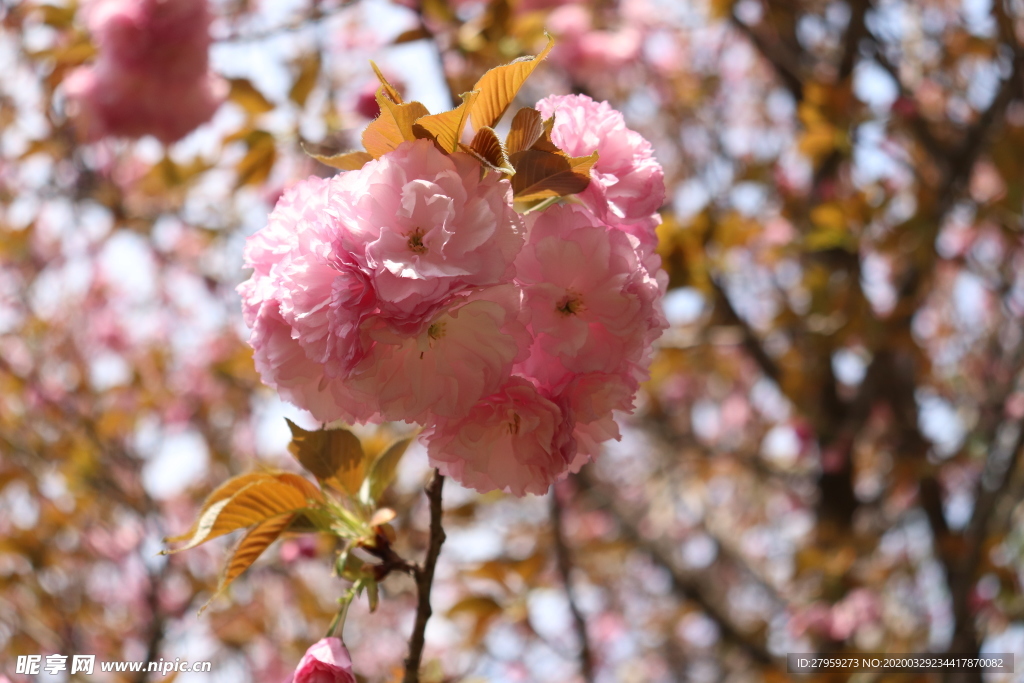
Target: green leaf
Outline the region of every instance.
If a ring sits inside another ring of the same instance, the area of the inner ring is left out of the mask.
[[[411,437],[398,440],[385,449],[376,459],[371,466],[369,475],[367,479],[369,483],[369,500],[374,502],[378,501],[384,492],[394,480],[397,473],[398,466],[412,439]]]

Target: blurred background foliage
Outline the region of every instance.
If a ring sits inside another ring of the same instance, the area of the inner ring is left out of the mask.
[[[302,154],[302,145],[329,153],[354,149],[373,111],[371,57],[413,98],[442,111],[489,67],[540,51],[547,28],[558,45],[519,96],[526,107],[550,92],[583,92],[611,102],[653,143],[669,184],[659,247],[672,283],[665,305],[671,323],[634,416],[623,417],[624,439],[545,498],[477,495],[450,482],[446,494],[447,542],[439,566],[427,650],[428,680],[647,681],[785,680],[785,652],[1014,652],[1024,656],[1024,505],[1022,210],[1024,206],[1024,4],[1018,0],[394,0],[215,0],[211,60],[231,93],[212,121],[171,147],[154,140],[83,142],[68,117],[62,82],[71,69],[93,59],[96,51],[75,3],[5,0],[0,5],[0,659],[5,668],[20,654],[96,654],[99,660],[211,659],[214,674],[178,674],[177,681],[280,681],[324,631],[347,584],[329,573],[335,550],[329,538],[285,537],[197,619],[216,585],[227,542],[161,558],[161,537],[185,531],[205,493],[231,475],[268,466],[292,468],[285,415],[311,429],[312,420],[259,385],[236,300],[244,237],[260,228],[282,189],[296,179],[335,172]],[[404,656],[415,596],[411,579],[395,575],[385,582],[379,611],[354,606],[344,633],[358,672],[366,681],[396,680]],[[426,542],[425,455],[414,444],[388,497],[402,555],[418,557]],[[400,425],[360,430],[372,451],[404,432]],[[943,680],[980,680],[980,674],[948,673]]]

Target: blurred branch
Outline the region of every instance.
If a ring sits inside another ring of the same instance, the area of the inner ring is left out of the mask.
[[[593,659],[588,637],[586,621],[579,609],[576,601],[571,577],[572,563],[569,548],[564,535],[562,511],[562,504],[559,498],[557,485],[552,488],[550,499],[551,523],[556,553],[557,566],[564,588],[567,600],[573,617],[580,648],[579,655],[581,674],[584,680],[588,683],[594,682]]]
[[[248,32],[240,31],[233,31],[223,36],[213,38],[215,42],[224,42],[239,43],[259,41],[285,34],[300,31],[310,27],[320,21],[331,17],[340,11],[358,2],[358,0],[343,0],[336,6],[324,9],[319,2],[315,3],[309,14],[303,15],[284,24]]]
[[[673,557],[673,552],[655,541],[647,538],[640,531],[643,515],[630,510],[592,476],[587,467],[577,475],[579,481],[586,487],[588,494],[600,507],[614,516],[619,524],[623,537],[640,550],[648,555],[669,573],[674,591],[683,598],[697,604],[705,614],[717,623],[724,639],[736,646],[760,665],[777,668],[778,664],[764,645],[734,623],[725,607],[713,601],[709,587],[696,576],[679,568]]]
[[[726,325],[735,325],[741,330],[743,347],[759,366],[764,374],[774,381],[776,385],[781,385],[781,370],[776,363],[765,350],[760,339],[745,319],[740,316],[732,304],[726,291],[715,278],[711,278],[712,287],[716,296],[716,302],[720,305]]]
[[[843,50],[838,69],[838,81],[842,82],[850,77],[857,60],[861,40],[869,36],[866,26],[866,14],[870,6],[870,0],[850,0],[851,14],[845,36]]]
[[[730,24],[746,37],[772,66],[778,77],[797,102],[803,100],[803,83],[799,73],[799,65],[796,56],[792,54],[780,40],[767,37],[753,27],[743,22],[734,11],[729,14]]]
[[[438,558],[446,536],[442,524],[442,492],[444,477],[435,469],[431,480],[426,489],[430,511],[429,537],[427,553],[423,564],[416,567],[414,572],[417,588],[418,602],[414,627],[410,642],[409,654],[405,661],[405,670],[403,683],[418,683],[420,667],[425,641],[425,629],[432,612],[430,599],[433,579]]]

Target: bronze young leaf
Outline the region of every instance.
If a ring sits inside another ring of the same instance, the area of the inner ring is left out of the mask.
[[[364,478],[366,458],[358,438],[346,429],[307,431],[287,420],[293,437],[288,449],[304,468],[314,475],[318,480],[340,492],[350,495],[356,495]]]

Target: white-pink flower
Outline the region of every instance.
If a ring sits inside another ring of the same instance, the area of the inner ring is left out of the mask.
[[[401,336],[382,325],[371,333],[377,341],[373,361],[377,371],[354,383],[363,391],[376,396],[385,419],[425,422],[435,417],[456,418],[467,414],[477,401],[499,389],[509,377],[514,362],[522,358],[529,345],[529,336],[520,321],[520,291],[511,284],[489,288],[467,297],[460,297],[436,315],[425,329],[412,336]]]
[[[652,247],[656,242],[655,228],[661,221],[656,212],[665,201],[664,172],[655,158],[650,143],[638,133],[626,127],[622,114],[605,102],[597,102],[584,95],[548,96],[539,101],[536,107],[545,118],[555,117],[550,139],[564,151],[573,156],[588,155],[598,150],[599,159],[591,171],[591,184],[579,196],[599,218],[637,236],[646,247]]]
[[[557,478],[566,472],[575,455],[575,443],[572,437],[572,424],[562,408],[527,380],[514,376],[501,390],[481,400],[461,419],[438,419],[425,433],[431,463],[443,473],[480,492],[503,490],[518,497],[528,493],[543,494]]]
[[[535,337],[534,347],[522,370],[551,387],[561,387],[573,374],[596,372],[609,373],[630,372],[643,361],[647,346],[665,325],[658,301],[662,292],[639,259],[637,240],[621,230],[607,226],[585,208],[566,204],[530,216],[528,240],[517,262],[517,280],[524,289],[524,305],[530,316],[530,328]]]
[[[521,221],[511,204],[511,185],[493,173],[481,178],[479,163],[465,154],[444,155],[428,140],[403,143],[393,151],[355,171],[342,174],[341,181],[332,186],[329,213],[348,236],[345,247],[354,252],[371,277],[382,314],[396,331],[420,332],[436,311],[445,306],[449,297],[470,288],[509,282],[514,272],[512,264],[523,243]]]
[[[106,136],[140,137],[151,133],[166,144],[177,140],[211,117],[226,95],[226,84],[208,71],[209,29],[211,17],[205,0],[95,0],[87,6],[87,24],[95,36],[98,52],[96,63],[74,70],[63,83],[79,127],[88,139]]]
[[[492,176],[481,180],[478,163],[463,155],[444,156],[431,142],[409,142],[378,160],[329,180],[311,178],[283,193],[266,226],[248,240],[244,256],[253,276],[239,287],[246,321],[254,330],[251,340],[263,379],[319,419],[361,421],[381,416],[391,420],[426,421],[433,416],[452,417],[464,414],[479,399],[499,389],[530,344],[520,321],[520,292],[510,284],[514,259],[523,242],[521,224],[511,205],[509,183]]]

